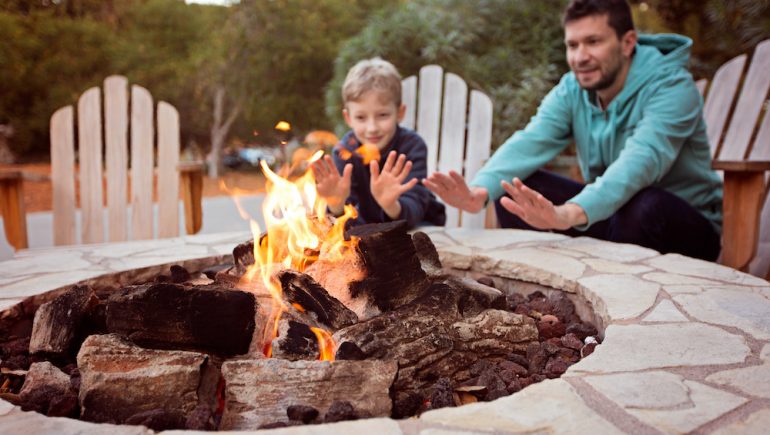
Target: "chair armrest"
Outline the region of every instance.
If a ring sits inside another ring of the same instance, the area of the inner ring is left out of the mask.
[[[21,171],[15,170],[0,170],[0,212],[3,218],[5,234],[8,241],[16,250],[28,248],[28,237],[26,225],[26,214],[24,205],[23,190],[23,183],[24,175]]]
[[[19,180],[24,178],[24,175],[20,170],[4,169],[0,171],[0,181],[11,180]]]
[[[192,173],[199,172],[202,174],[205,168],[205,163],[202,161],[186,161],[180,162],[177,166],[177,170],[181,173]]]
[[[185,226],[187,234],[194,234],[201,230],[202,224],[202,195],[203,175],[205,166],[204,162],[196,161],[194,162],[183,162],[176,165],[180,175],[180,188],[182,192],[182,196],[185,216]]]
[[[712,169],[734,172],[757,172],[770,171],[770,161],[746,161],[742,160],[738,161],[714,160],[711,165]]]

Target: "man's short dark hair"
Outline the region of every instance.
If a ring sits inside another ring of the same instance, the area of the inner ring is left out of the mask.
[[[608,15],[608,20],[609,24],[615,31],[619,39],[628,31],[634,29],[633,21],[630,7],[626,0],[572,0],[566,9],[562,18],[562,24],[565,25],[569,22],[595,15]]]

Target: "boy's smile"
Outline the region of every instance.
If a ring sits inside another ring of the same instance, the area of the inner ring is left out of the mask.
[[[395,134],[399,122],[403,119],[405,112],[405,105],[398,106],[389,98],[381,92],[375,90],[364,93],[358,101],[349,101],[343,111],[344,117],[348,125],[353,131],[356,137],[361,143],[375,145],[381,152],[386,149]]]

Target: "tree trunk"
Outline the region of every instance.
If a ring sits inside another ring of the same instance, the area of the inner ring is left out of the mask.
[[[226,120],[223,121],[224,116],[225,92],[224,87],[220,85],[216,88],[214,96],[214,118],[210,133],[211,145],[211,150],[207,158],[208,162],[208,176],[211,178],[218,178],[222,168],[222,163],[221,158],[224,142],[231,127],[241,110],[241,106],[240,102],[236,102]]]

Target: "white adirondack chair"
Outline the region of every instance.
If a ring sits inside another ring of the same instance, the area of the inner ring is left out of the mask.
[[[179,166],[180,147],[179,118],[177,110],[167,102],[159,102],[157,108],[157,134],[155,127],[152,95],[144,88],[136,85],[131,86],[130,105],[127,78],[120,76],[110,76],[104,82],[104,103],[102,107],[100,89],[96,86],[84,92],[78,101],[77,114],[79,148],[75,151],[74,110],[72,106],[63,107],[53,114],[50,124],[53,198],[54,245],[105,242],[105,227],[110,243],[129,239],[128,210],[128,181],[130,177],[131,215],[130,235],[132,239],[149,239],[154,237],[153,212],[153,182],[155,166],[154,137],[157,136],[158,238],[179,236],[179,208],[180,174],[185,208],[186,229],[188,233],[196,233],[201,227],[201,196],[202,166],[195,164]],[[76,156],[79,163],[79,191],[81,210],[81,242],[76,238],[76,213],[75,166]],[[105,184],[107,192],[107,226],[104,221],[103,190]],[[130,131],[130,175],[128,165],[129,127]]]
[[[406,114],[401,125],[414,130],[425,140],[428,148],[428,175],[437,170],[445,173],[452,169],[462,174],[466,180],[472,179],[490,155],[492,131],[493,108],[491,98],[477,90],[470,91],[470,104],[468,104],[468,87],[463,79],[452,73],[444,73],[442,67],[435,65],[429,65],[421,68],[418,76],[410,76],[402,81],[402,99],[406,107]],[[494,212],[491,207],[477,214],[463,213],[452,207],[447,207],[447,227],[479,228],[494,227]]]
[[[722,173],[725,182],[723,206],[724,218],[721,263],[770,280],[770,184],[770,113],[767,109],[770,86],[770,38],[758,44],[749,63],[748,56],[744,54],[737,56],[720,67],[714,76],[706,94],[707,80],[700,80],[697,87],[705,97],[704,113],[712,154],[712,167]]]

